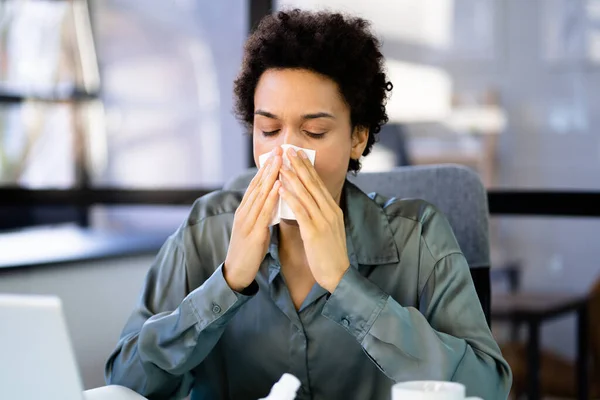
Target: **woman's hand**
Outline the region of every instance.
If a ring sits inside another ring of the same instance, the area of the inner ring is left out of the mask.
[[[279,191],[282,198],[290,207],[296,216],[304,246],[308,263],[314,278],[320,286],[332,293],[339,283],[350,265],[347,252],[343,212],[332,197],[305,154],[301,151],[297,152],[289,148],[288,153],[292,170],[285,167],[280,168],[283,179],[283,184]]]
[[[273,150],[273,154],[258,172],[249,185],[240,204],[235,213],[231,238],[224,266],[224,277],[229,286],[234,290],[239,292],[251,285],[254,280],[267,251],[270,239],[270,233],[268,226],[278,201],[278,190],[281,185],[278,178],[282,161],[282,151],[279,147]]]

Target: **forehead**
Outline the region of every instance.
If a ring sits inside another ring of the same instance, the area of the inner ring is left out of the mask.
[[[269,69],[262,74],[256,88],[254,98],[255,109],[265,110],[277,115],[313,112],[328,112],[334,114],[342,114],[350,112],[341,95],[337,84],[331,79],[325,76],[308,70],[298,69]]]

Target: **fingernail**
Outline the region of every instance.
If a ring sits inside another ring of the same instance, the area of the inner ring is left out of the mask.
[[[289,150],[289,154],[290,152],[291,156],[295,156],[293,157],[297,156],[297,153],[295,149],[291,148]]]
[[[299,151],[299,154],[301,158],[306,159],[308,158],[304,151],[300,150],[302,151]]]

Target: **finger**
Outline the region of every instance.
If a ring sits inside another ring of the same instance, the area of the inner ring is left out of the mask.
[[[280,147],[275,147],[272,151],[274,156],[275,155],[282,156],[283,154],[283,149]]]
[[[282,155],[282,149],[279,147],[277,147],[271,150],[271,154],[267,159],[263,167],[259,169],[260,177],[258,173],[252,180],[250,184],[247,189],[247,191],[251,191],[255,189],[262,181],[263,176],[268,173],[273,163],[278,160],[278,156],[280,159]]]
[[[269,167],[265,171],[257,183],[248,197],[247,203],[249,208],[253,208],[256,202],[262,198],[264,199],[267,195],[273,184],[277,178],[279,173],[280,161],[274,156],[270,161]]]
[[[281,183],[278,179],[274,184],[256,220],[256,226],[261,227],[267,227],[271,220],[273,215],[274,210],[277,204],[279,197],[279,188],[281,187]]]
[[[338,204],[334,199],[315,169],[305,152],[301,150],[298,153],[298,159],[300,160],[300,164],[304,167],[305,174],[299,175],[301,181],[307,175],[307,182],[305,186],[312,195],[320,209],[323,219],[319,221],[327,221],[330,223],[334,222],[344,229],[344,220],[343,213]]]
[[[246,193],[247,195],[240,206],[243,209],[251,209],[253,205],[257,200],[260,193],[261,188],[266,184],[272,184],[274,180],[269,181],[269,177],[277,176],[278,174],[272,175],[273,170],[279,168],[278,164],[277,156],[269,158],[261,170],[263,171],[259,177],[257,173],[257,176],[253,179],[254,183],[253,187],[248,189]],[[270,186],[266,191],[270,190]]]
[[[281,167],[281,174],[284,180],[284,187],[289,191],[293,193],[307,211],[309,215],[312,219],[319,218],[322,214],[321,210],[312,195],[307,190],[294,171],[293,171],[286,166]]]
[[[301,203],[296,196],[282,185],[279,189],[279,194],[282,199],[287,203],[294,213],[297,220],[301,228],[307,229],[307,228],[312,230],[314,225],[309,215]]]
[[[255,223],[273,186],[279,175],[279,172],[282,161],[281,156],[275,156],[272,162],[272,166],[271,167],[264,177],[260,185],[255,188],[254,192],[248,201],[248,211],[247,218],[250,223]]]
[[[301,150],[295,153],[288,151],[290,162],[298,177],[308,192],[313,197],[319,208],[323,209],[323,211],[331,211],[335,203],[310,161],[304,152]]]
[[[270,157],[265,163],[258,171],[256,175],[255,175],[246,189],[245,193],[239,206],[239,208],[243,208],[248,202],[248,200],[252,195],[255,189],[262,181],[263,176],[268,172],[273,160],[273,157]]]
[[[327,201],[327,202],[333,210],[339,207],[339,206],[330,193],[322,179],[321,179],[313,165],[304,151],[301,151],[299,155],[300,160],[302,161],[311,178],[313,182],[320,190],[320,192],[323,196],[323,200]]]

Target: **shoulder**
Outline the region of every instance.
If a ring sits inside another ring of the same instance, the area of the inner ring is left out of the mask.
[[[178,231],[176,240],[185,258],[186,278],[191,288],[195,288],[201,285],[216,269],[225,259],[233,226],[234,216],[243,196],[243,192],[229,191],[215,191],[197,199],[194,203],[187,218]]]
[[[434,260],[439,260],[449,255],[462,252],[461,251],[447,218],[436,206],[422,199],[404,199],[392,198],[388,199],[378,195],[374,194],[369,196],[382,207],[394,232],[402,237],[408,234],[419,236],[419,240],[424,248]]]
[[[240,204],[244,193],[241,191],[231,191],[219,190],[210,193],[197,199],[192,206],[188,217],[185,223],[189,226],[197,225],[219,217],[228,217],[232,220],[236,211]]]

